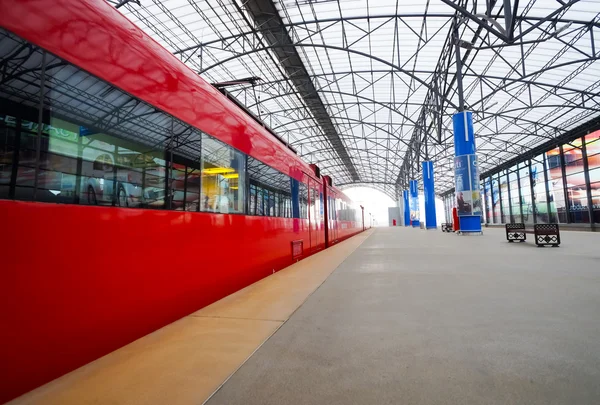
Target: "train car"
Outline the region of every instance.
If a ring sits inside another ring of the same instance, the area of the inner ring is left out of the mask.
[[[134,25],[104,0],[73,1],[10,0],[0,0],[0,206],[2,262],[0,277],[2,333],[0,339],[0,403],[9,400],[120,347],[314,253],[365,229],[364,214],[314,166],[307,165],[265,128]]]
[[[341,191],[334,186],[330,176],[323,176],[323,188],[325,195],[326,209],[324,215],[325,229],[324,236],[326,240],[326,246],[328,247],[348,237],[353,235],[358,231],[364,230],[370,227],[369,221],[365,222],[365,218],[364,207],[356,204]]]

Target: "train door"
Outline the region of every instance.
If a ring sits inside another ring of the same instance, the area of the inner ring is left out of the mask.
[[[329,213],[329,188],[326,186],[326,182],[324,180],[323,191],[323,203],[322,207],[323,211],[324,227],[323,231],[324,235],[325,247],[326,248],[330,246],[330,241],[331,241],[329,233],[330,225],[331,223]]]
[[[329,227],[328,229],[329,243],[332,244],[337,240],[337,236],[336,205],[336,195],[332,188],[328,188],[328,207]]]
[[[318,183],[310,177],[308,183],[309,187],[309,217],[310,239],[311,252],[317,251],[319,244],[319,198]]]
[[[318,183],[318,188],[319,198],[318,205],[319,203],[318,212],[318,220],[319,242],[324,249],[326,243],[325,228],[325,222],[324,224],[325,218],[324,211],[325,207],[324,198],[324,186],[322,183]]]
[[[335,231],[334,233],[336,243],[339,239],[339,232],[340,222],[339,218],[338,201],[337,194],[338,193],[334,194],[333,203],[332,210],[333,208],[335,222],[334,227]]]
[[[310,252],[312,252],[316,246],[315,241],[316,235],[315,235],[313,223],[314,223],[314,203],[313,184],[313,180],[309,177],[307,182],[308,190],[308,196],[307,207],[309,223],[309,230]]]

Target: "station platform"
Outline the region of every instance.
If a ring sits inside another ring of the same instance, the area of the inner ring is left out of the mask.
[[[368,231],[308,258],[17,399],[14,404],[290,404],[600,404],[600,233],[562,232],[560,248],[537,248],[532,242],[508,244],[502,229],[484,229],[484,236],[465,236],[407,228],[381,228]]]

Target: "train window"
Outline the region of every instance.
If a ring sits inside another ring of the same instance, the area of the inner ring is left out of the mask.
[[[202,132],[174,118],[170,130],[171,135],[168,139],[166,147],[166,158],[168,186],[167,199],[168,208],[183,211],[200,211],[201,181],[202,177],[201,160]]]
[[[15,149],[14,144],[16,136],[16,131],[13,125],[12,128],[7,122],[7,116],[0,114],[0,198],[9,198],[10,194],[10,187],[13,169],[13,163],[15,159]]]
[[[307,217],[311,217],[314,219],[315,214],[314,213],[315,200],[314,198],[315,194],[313,189],[309,186],[308,195],[308,202],[307,207],[308,213]]]
[[[339,214],[340,220],[345,221],[354,221],[355,219],[355,212],[352,207],[345,201],[340,199],[340,207]]]
[[[41,201],[103,205],[114,205],[126,207],[164,207],[164,163],[162,151],[155,151],[138,143],[130,142],[120,137],[118,133],[110,134],[88,129],[79,124],[60,118],[61,111],[60,106],[54,109],[56,93],[58,86],[48,89],[47,100],[53,107],[51,115],[47,117],[40,131],[40,144],[36,200]],[[19,154],[19,170],[15,179],[16,197],[23,198],[23,191],[35,188],[37,125],[19,117],[21,126]],[[100,118],[97,125],[105,125]],[[70,100],[71,105],[79,102]]]
[[[284,211],[284,217],[288,218],[292,218],[293,217],[292,206],[292,201],[291,197],[284,197],[283,205]]]
[[[267,216],[275,216],[274,211],[274,192],[267,189],[266,191],[265,189],[265,212]]]
[[[287,211],[281,208],[282,202],[286,200],[291,201],[291,195],[290,178],[286,175],[266,165],[253,157],[248,156],[248,173],[251,190],[256,190],[256,196],[257,204],[255,210],[250,207],[250,214],[255,215],[286,217],[291,217],[291,208]]]
[[[202,211],[226,213],[244,213],[245,209],[246,168],[246,155],[223,143],[203,133],[202,144]]]
[[[251,215],[256,215],[256,206],[257,204],[256,199],[257,197],[256,186],[251,184],[250,187],[250,195],[249,208],[249,212],[247,212]]]
[[[171,208],[176,210],[189,211],[195,212],[200,210],[201,173],[200,164],[197,162],[190,164],[177,163],[176,160],[173,164],[170,178],[171,190],[170,194],[172,198]]]
[[[308,189],[307,185],[301,182],[299,184],[299,213],[300,211],[299,217],[304,219],[308,218]]]
[[[0,29],[0,55],[13,73],[5,79],[0,87],[0,112],[16,133],[12,146],[15,151],[10,183],[11,196],[18,199],[70,203],[165,208],[165,173],[164,146],[173,125],[171,117],[92,76],[67,62],[55,57],[11,34]],[[44,95],[42,104],[38,98],[41,91]],[[37,117],[41,106],[42,121]],[[42,89],[40,78],[44,76],[44,85]]]
[[[247,156],[240,152],[167,114],[0,28],[0,55],[8,73],[0,85],[0,198],[97,205],[230,213],[244,213],[247,209],[251,214],[290,217],[294,215],[290,178],[254,159],[249,164],[250,176],[246,178]],[[307,192],[304,186],[302,215],[306,217]],[[248,191],[251,199],[245,203]]]
[[[176,210],[191,211],[198,211],[200,208],[200,188],[201,170],[196,167],[183,164],[179,164],[174,162],[170,178],[172,201],[172,208]]]
[[[323,197],[323,193],[321,192],[319,192],[319,200],[320,208],[319,213],[320,211],[320,217],[323,218],[324,214],[324,208]]]
[[[271,216],[270,210],[269,191],[268,189],[263,189],[263,202],[264,210],[263,215],[267,216]]]
[[[338,210],[336,208],[336,200],[334,197],[332,200],[332,214],[334,219],[337,220],[338,220]]]
[[[280,195],[277,193],[274,194],[273,209],[273,215],[279,217],[283,216],[282,213],[282,211],[280,205]]]
[[[26,42],[4,30],[0,29],[0,57],[3,67],[3,73],[0,89],[0,116],[2,120],[1,128],[0,149],[2,156],[0,180],[2,187],[0,193],[4,197],[32,200],[35,177],[35,163],[36,159],[35,146],[36,137],[32,139],[33,152],[26,151],[26,156],[20,153],[21,139],[21,132],[27,131],[31,129],[22,125],[20,117],[23,116],[32,122],[37,120],[41,82],[41,76],[38,72],[41,68],[43,57],[42,51],[34,46],[28,47]],[[32,163],[26,166],[18,164],[25,160]]]
[[[314,187],[311,191],[311,210],[309,215],[316,221],[318,222],[320,221],[319,194],[318,190]]]
[[[261,216],[265,215],[264,210],[264,190],[260,187],[257,186],[257,206],[256,215],[261,215]]]
[[[331,213],[334,220],[337,220],[337,212],[335,204],[335,198],[332,197],[331,203],[331,207],[332,213]]]

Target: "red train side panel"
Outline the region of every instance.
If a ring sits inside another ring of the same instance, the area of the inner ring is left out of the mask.
[[[293,263],[290,242],[298,239],[309,240],[308,220],[216,214],[192,213],[20,202],[0,200],[0,218],[4,231],[0,233],[0,242],[6,262],[0,275],[1,310],[3,330],[0,341],[1,369],[0,402],[29,390],[103,355]]]
[[[202,213],[97,207],[0,200],[0,220],[6,232],[0,233],[0,245],[6,253],[7,265],[0,275],[1,314],[5,330],[0,339],[0,356],[3,365],[0,375],[0,401],[8,400],[70,371],[277,271],[293,263],[290,241],[303,239],[305,256],[324,248],[324,230],[310,232],[310,220]],[[337,242],[361,231],[354,223],[338,221],[340,230]],[[322,241],[311,249],[310,240],[316,236]]]

